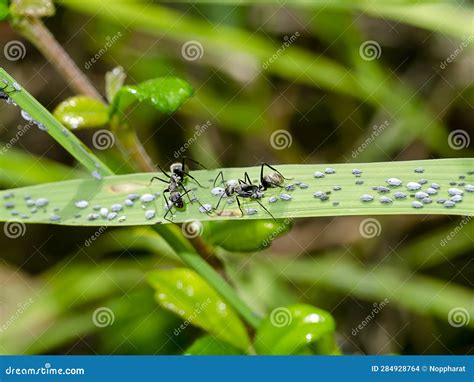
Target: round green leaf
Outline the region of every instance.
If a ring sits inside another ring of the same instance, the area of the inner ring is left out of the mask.
[[[229,344],[218,339],[212,336],[207,335],[200,338],[195,341],[184,353],[186,355],[243,355],[244,353],[238,349]]]
[[[162,77],[160,78],[152,79],[134,86],[125,86],[118,91],[114,98],[113,105],[113,113],[122,112],[134,102],[145,102],[150,104],[163,113],[169,114],[174,112],[188,99],[192,96],[194,91],[190,84],[180,78],[172,77]]]
[[[168,270],[158,270],[150,272],[148,276],[148,282],[156,291],[156,299],[161,306],[180,316],[185,322],[177,329],[177,336],[184,331],[188,325],[198,326],[219,339],[245,351],[250,347],[250,341],[244,325],[233,309],[194,271],[184,268],[176,268]]]
[[[109,112],[107,106],[103,104],[99,101],[85,96],[76,96],[67,99],[57,106],[53,113],[56,118],[64,125],[71,129],[98,127],[107,123],[109,119]]]
[[[254,252],[269,247],[274,239],[288,231],[291,226],[292,219],[278,219],[277,221],[268,219],[270,220],[248,221],[231,221],[209,222],[203,222],[203,236],[207,242],[221,247],[229,251],[238,252]]]
[[[254,345],[256,350],[259,354],[284,355],[289,354],[336,354],[338,350],[334,340],[335,322],[332,316],[327,312],[321,309],[305,304],[297,304],[286,307],[279,307],[273,310],[267,318],[262,323],[257,332]]]

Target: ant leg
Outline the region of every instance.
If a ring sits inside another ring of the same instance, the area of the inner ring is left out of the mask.
[[[167,173],[158,163],[157,166],[162,173],[168,178],[171,179],[171,176],[167,174]]]
[[[191,158],[184,156],[182,158],[183,171],[185,167],[184,166],[184,162],[185,160],[190,161],[198,165],[204,169],[207,170],[207,168],[199,162]]]
[[[182,198],[184,195],[187,195],[189,202],[192,203],[192,201],[189,195],[189,192],[191,192],[191,190],[187,190],[184,186],[185,185],[180,184],[180,185],[183,190],[184,191],[186,191],[182,194],[181,195]]]
[[[172,223],[174,222],[166,217],[170,212],[173,206],[171,205],[170,207],[169,200],[166,198],[165,193],[166,192],[170,190],[165,190],[163,193],[164,201],[165,199],[166,212],[164,216],[164,219]]]
[[[254,200],[271,216],[273,220],[278,221],[275,218],[265,206],[257,199]]]
[[[217,204],[215,208],[215,210],[217,210],[221,202],[221,201],[223,198],[225,194],[226,193],[222,193]]]
[[[149,185],[150,187],[152,184],[153,180],[157,180],[161,181],[165,183],[169,183],[169,181],[162,179],[158,177],[155,176],[151,178]]]
[[[240,211],[241,213],[241,217],[245,216],[244,215],[244,213],[241,206],[240,201],[238,196],[236,196],[237,203]]]
[[[224,176],[223,178],[223,173],[221,170],[217,175],[213,183],[213,187],[217,186],[216,185],[216,182],[220,175],[221,179],[221,183],[224,185],[225,185]]]
[[[247,172],[245,172],[244,177],[244,181],[248,181],[248,184],[251,185],[252,185],[252,182]]]
[[[202,188],[207,188],[209,187],[205,187],[200,184],[195,178],[188,173],[183,171],[184,174],[196,182],[198,186],[200,186]]]

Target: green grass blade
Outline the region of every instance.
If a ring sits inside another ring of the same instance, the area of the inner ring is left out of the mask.
[[[453,159],[332,165],[336,173],[317,179],[313,175],[315,171],[324,171],[328,165],[282,165],[277,167],[286,177],[293,177],[293,182],[299,181],[307,184],[309,188],[285,192],[278,188],[268,189],[262,202],[276,218],[361,215],[439,214],[466,215],[474,215],[474,193],[464,191],[464,200],[453,208],[448,208],[436,203],[436,198],[449,198],[447,190],[452,187],[451,182],[460,182],[459,177],[464,176],[463,183],[474,184],[474,158]],[[0,208],[0,221],[8,221],[26,214],[25,223],[50,223],[53,215],[60,217],[58,224],[88,226],[117,226],[154,224],[167,221],[163,219],[164,211],[164,201],[161,195],[151,202],[143,203],[138,200],[133,207],[125,207],[124,202],[128,194],[135,193],[140,194],[161,192],[166,188],[166,184],[157,182],[150,186],[150,174],[143,173],[106,177],[101,182],[91,179],[81,179],[8,190],[0,192],[0,198],[4,203]],[[229,206],[224,198],[221,204],[225,209],[225,213],[217,216],[218,211],[210,215],[200,212],[198,203],[191,203],[185,198],[186,210],[176,212],[173,222],[183,222],[191,220],[244,219],[260,219],[269,217],[255,200],[241,199],[243,209],[254,208],[259,212],[253,215],[245,214],[242,218],[235,202]],[[420,180],[425,177],[429,183],[423,186],[424,191],[433,181],[441,186],[438,195],[432,196],[433,202],[417,210],[411,206],[413,199],[404,187],[408,182]],[[196,197],[203,203],[217,204],[218,197],[211,194],[212,181],[221,169],[193,171],[192,175],[202,184],[209,188],[200,188],[189,182],[186,187],[193,190]],[[388,193],[382,195],[392,197],[393,203],[387,205],[379,202],[380,194],[373,190],[373,186],[387,186],[386,179],[393,177],[399,178],[404,184]],[[110,209],[113,204],[119,204],[124,208],[111,220],[100,217],[90,222],[87,218],[89,214],[99,212],[93,210],[94,205]],[[240,179],[246,170],[255,181],[259,175],[259,167],[222,169],[226,179]],[[35,213],[31,213],[31,207],[26,206],[25,197],[30,197],[34,200],[47,197],[49,204],[45,207],[41,208]],[[283,192],[293,195],[291,201],[279,200],[271,205],[267,200],[272,196],[278,196]],[[331,192],[328,200],[322,201],[312,196],[315,191]],[[393,196],[394,191],[405,191],[408,195],[407,200],[396,200]],[[359,198],[363,194],[371,194],[375,200],[370,203],[362,203]],[[74,204],[82,199],[88,202],[88,206],[82,210]],[[151,219],[145,219],[145,210],[154,210],[157,215]],[[351,173],[355,167],[363,171],[362,177],[357,178]],[[423,167],[426,171],[422,174],[413,172],[416,167]],[[334,191],[333,186],[341,186],[341,191]],[[364,180],[363,184],[357,185],[356,180]],[[126,216],[125,220],[119,220],[119,216]],[[462,190],[465,186],[456,186]]]
[[[25,112],[38,123],[45,127],[49,135],[55,140],[77,160],[92,173],[93,172],[103,176],[112,175],[111,170],[105,165],[76,137],[57,121],[53,115],[45,108],[31,95],[23,88],[20,90],[9,93],[9,97]],[[2,68],[0,68],[0,84],[9,84],[7,91],[13,90],[11,85],[22,86]]]

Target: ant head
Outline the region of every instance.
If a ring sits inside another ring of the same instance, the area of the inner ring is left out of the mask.
[[[170,165],[170,171],[175,174],[181,175],[188,169],[184,168],[183,169],[183,164],[180,162],[176,162]]]

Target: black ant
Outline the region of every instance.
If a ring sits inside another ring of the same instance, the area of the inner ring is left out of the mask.
[[[214,181],[214,187],[219,176],[224,187],[224,191],[220,197],[215,209],[218,209],[220,203],[223,197],[225,196],[229,197],[235,194],[239,209],[243,217],[244,214],[242,210],[239,198],[249,198],[254,200],[275,220],[274,216],[268,210],[260,201],[264,196],[264,191],[272,187],[281,187],[285,179],[290,179],[284,177],[280,172],[268,164],[262,162],[260,176],[260,184],[258,185],[253,184],[247,172],[244,175],[244,180],[224,182],[223,171],[219,172]],[[264,176],[263,171],[264,167],[267,167],[275,171],[273,174]]]
[[[0,89],[0,99],[7,101],[10,99],[9,94],[11,94],[17,91],[19,91],[15,85],[11,85],[13,89],[12,90],[8,90],[6,89],[10,86],[8,82],[6,82],[6,80],[1,81],[3,82],[5,86],[1,88]]]
[[[193,176],[189,174],[185,161],[188,160],[193,162],[205,168],[202,164],[190,158],[182,157],[182,161],[171,164],[170,168],[171,176],[158,165],[158,167],[161,171],[169,180],[166,180],[156,176],[152,177],[150,181],[150,185],[155,179],[168,184],[168,188],[163,191],[163,195],[166,205],[167,210],[163,218],[171,222],[171,220],[166,218],[168,214],[173,206],[179,209],[183,209],[185,205],[183,199],[184,195],[188,195],[189,200],[192,204],[192,201],[188,194],[192,190],[188,190],[183,186],[187,176],[193,180],[201,187],[203,187]],[[164,194],[170,192],[169,201]],[[179,191],[181,188],[184,192],[182,193]],[[198,201],[201,206],[203,207],[201,203]]]

